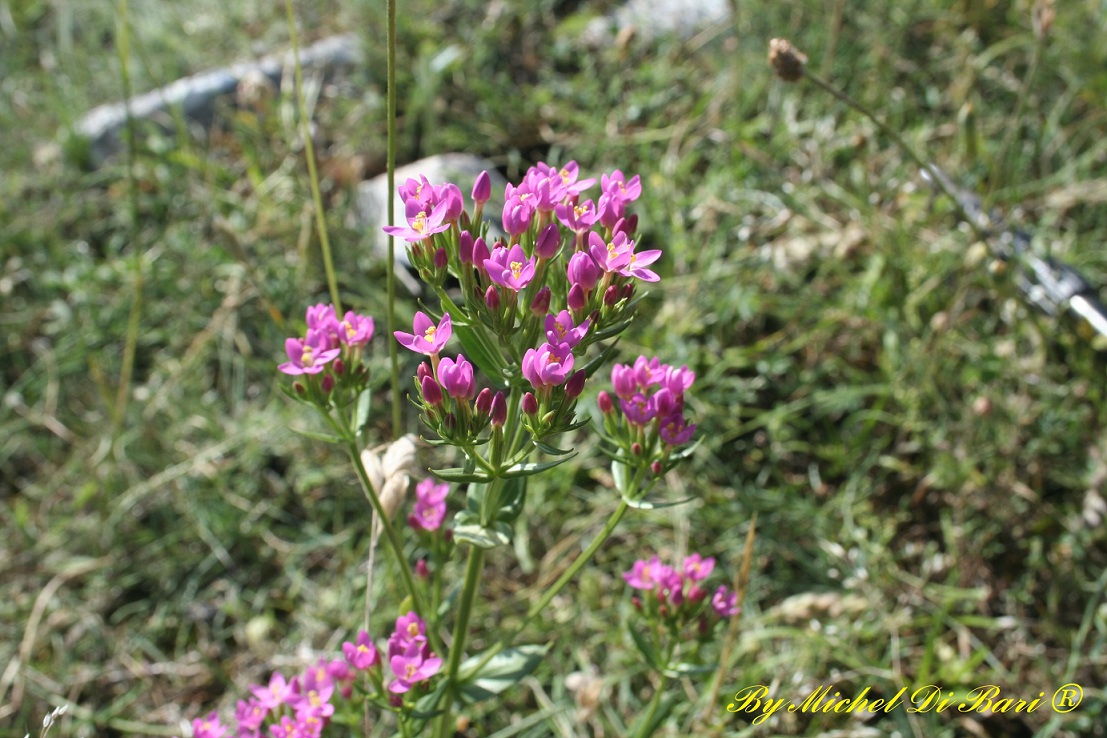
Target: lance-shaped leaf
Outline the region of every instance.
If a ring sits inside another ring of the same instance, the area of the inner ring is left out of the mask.
[[[524,678],[532,673],[540,665],[548,650],[549,645],[525,645],[515,648],[506,649],[497,654],[477,672],[472,673],[475,667],[484,657],[480,654],[470,657],[460,667],[461,682],[460,689],[460,698],[467,703],[475,703],[497,695],[509,687],[516,685]]]
[[[575,450],[573,453],[564,457],[543,462],[522,462],[515,464],[503,471],[501,476],[508,479],[520,477],[532,476],[541,472],[555,467],[575,456]]]

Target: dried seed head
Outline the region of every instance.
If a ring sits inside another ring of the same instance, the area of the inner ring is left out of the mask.
[[[769,48],[769,63],[781,79],[788,82],[796,81],[802,78],[804,74],[804,67],[807,61],[807,56],[791,44],[788,40],[780,38],[770,39]]]
[[[1038,0],[1033,7],[1033,13],[1032,24],[1035,35],[1040,42],[1047,36],[1054,21],[1056,12],[1054,8],[1054,0]]]

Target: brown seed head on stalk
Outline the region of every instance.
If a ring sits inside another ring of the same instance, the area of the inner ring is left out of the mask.
[[[1049,32],[1055,18],[1054,0],[1038,0],[1033,7],[1033,13],[1032,22],[1035,35],[1041,41],[1045,39]]]
[[[804,67],[807,61],[807,56],[791,44],[787,39],[775,38],[770,40],[768,61],[779,77],[786,82],[792,82],[801,79],[804,74]]]

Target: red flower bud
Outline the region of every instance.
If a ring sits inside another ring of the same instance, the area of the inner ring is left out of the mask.
[[[577,370],[568,380],[565,385],[565,394],[570,400],[579,397],[584,387],[587,376],[585,370]]]
[[[336,358],[332,364],[335,374],[339,376],[343,375],[345,372],[345,365],[341,358]]]
[[[322,390],[325,395],[329,394],[333,389],[335,382],[334,376],[330,373],[324,374],[321,384]]]
[[[477,177],[471,192],[471,196],[475,203],[482,204],[486,203],[491,198],[491,184],[490,177],[487,171],[482,171]]]
[[[421,384],[421,390],[425,404],[436,407],[441,406],[443,399],[442,391],[440,387],[433,377],[423,377]]]
[[[524,413],[531,416],[536,415],[539,409],[537,400],[531,392],[526,392],[522,399],[521,408]]]
[[[490,413],[491,423],[494,428],[501,428],[505,425],[507,416],[507,408],[505,395],[500,391],[495,394],[492,401]]]
[[[485,302],[490,311],[497,312],[500,306],[500,297],[495,285],[490,285],[485,293]]]
[[[444,270],[448,264],[448,256],[446,250],[443,248],[439,248],[434,257],[434,265],[436,270]]]
[[[477,394],[475,402],[475,412],[482,415],[487,415],[490,413],[492,402],[492,391],[488,387],[484,388]]]
[[[567,307],[574,312],[583,310],[587,302],[587,297],[584,289],[579,283],[575,283],[571,286],[567,296]]]
[[[614,285],[610,285],[605,291],[603,298],[603,304],[608,307],[612,307],[618,302],[618,288]]]
[[[659,476],[663,470],[661,463],[656,460],[651,463],[650,467],[651,471],[655,476]]]
[[[534,253],[538,258],[545,259],[551,259],[556,253],[560,246],[560,232],[556,223],[550,223],[539,235],[536,242]]]
[[[613,401],[610,395],[607,391],[599,391],[597,398],[597,404],[602,413],[606,415],[612,413],[614,410],[614,406]]]
[[[551,301],[551,290],[549,286],[543,286],[535,296],[530,305],[530,310],[535,317],[542,318],[548,314]]]
[[[425,559],[420,559],[415,563],[414,574],[424,580],[428,579],[430,576],[430,572]]]
[[[462,265],[467,265],[472,264],[473,258],[473,245],[474,243],[472,234],[468,231],[462,231],[459,237],[459,260]]]

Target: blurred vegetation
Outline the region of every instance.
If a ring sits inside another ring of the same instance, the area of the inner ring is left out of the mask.
[[[768,38],[785,35],[808,53],[813,68],[874,109],[963,185],[988,190],[1004,136],[1011,132],[1010,160],[989,201],[1032,231],[1037,248],[1070,261],[1098,284],[1107,279],[1103,166],[1107,157],[1107,8],[1098,0],[1061,3],[1019,118],[1011,119],[1036,46],[1027,0],[928,0],[864,5],[835,0],[736,3],[737,16],[685,40],[626,35],[589,44],[583,29],[614,2],[412,2],[400,12],[401,158],[460,150],[488,156],[512,179],[537,159],[642,174],[641,240],[666,252],[664,271],[622,353],[650,352],[696,370],[695,404],[704,445],[670,489],[693,504],[633,516],[577,584],[560,597],[533,637],[554,640],[553,666],[494,708],[475,707],[469,735],[483,735],[548,707],[553,716],[518,735],[620,735],[653,691],[622,624],[631,604],[619,576],[637,556],[702,551],[735,566],[753,514],[757,515],[756,555],[740,633],[713,706],[707,679],[687,679],[664,735],[1105,736],[1107,654],[1104,354],[1074,326],[1028,313],[1012,287],[903,156],[868,123],[810,87],[777,82],[764,62]],[[180,721],[232,702],[250,684],[315,652],[334,652],[359,624],[368,541],[365,502],[340,454],[289,430],[314,426],[280,395],[275,366],[304,306],[326,299],[293,103],[286,89],[258,108],[223,107],[211,131],[142,132],[131,171],[123,156],[94,171],[81,167],[80,145],[54,146],[87,108],[120,98],[119,11],[110,4],[0,1],[0,392],[0,735],[34,733],[52,705],[72,704],[56,735],[180,734]],[[383,317],[383,268],[349,218],[354,184],[384,169],[383,8],[374,3],[298,2],[301,42],[356,28],[367,42],[364,67],[322,85],[314,107],[331,233],[346,300]],[[132,0],[130,78],[135,92],[288,43],[280,5]],[[735,689],[758,682],[791,699],[829,682],[844,695],[936,683],[959,693],[988,682],[1030,699],[1070,681],[1085,687],[1085,702],[1070,714],[889,714],[871,719],[790,713],[770,728],[724,711]],[[521,559],[499,552],[487,594],[524,596],[552,579],[565,555],[594,534],[615,503],[585,431],[580,462],[532,489]],[[594,717],[578,720],[563,674],[596,669],[607,689]],[[389,619],[396,594],[381,560],[380,618]],[[521,607],[484,615],[486,627],[509,627]],[[376,339],[379,385],[385,375],[384,337]],[[378,437],[389,433],[382,385]]]

